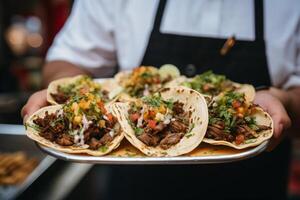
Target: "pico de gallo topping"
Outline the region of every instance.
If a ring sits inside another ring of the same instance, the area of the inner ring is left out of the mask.
[[[135,68],[129,75],[122,85],[125,89],[125,92],[129,94],[130,96],[134,97],[138,97],[147,96],[156,92],[166,83],[172,79],[172,76],[161,76],[158,69],[152,67],[140,66],[142,67]]]
[[[249,143],[259,136],[259,133],[264,130],[268,130],[272,127],[257,124],[255,117],[252,117],[254,112],[256,112],[255,108],[257,105],[250,104],[245,101],[245,94],[232,91],[228,91],[230,92],[225,92],[218,96],[209,107],[209,123],[207,131],[205,137],[216,140],[222,140],[230,142],[239,145],[245,143]]]
[[[78,146],[94,150],[105,151],[110,142],[120,133],[120,127],[115,116],[108,112],[104,105],[104,103],[100,96],[92,93],[86,93],[83,95],[72,97],[61,109],[53,113],[46,112],[44,117],[38,117],[33,120],[33,124],[27,124],[39,132],[39,135],[51,141],[63,146]]]
[[[136,137],[141,141],[148,146],[158,146],[163,149],[167,149],[176,144],[182,139],[188,131],[190,125],[189,121],[189,117],[190,113],[185,112],[183,103],[178,101],[173,101],[172,99],[166,100],[162,99],[159,93],[157,93],[151,96],[144,97],[140,100],[131,103],[129,113],[129,120],[135,132]]]

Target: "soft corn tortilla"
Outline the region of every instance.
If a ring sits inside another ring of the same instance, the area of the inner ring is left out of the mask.
[[[134,146],[144,153],[145,155],[158,157],[165,156],[177,156],[188,153],[194,149],[200,144],[204,137],[207,128],[208,122],[208,111],[206,102],[203,96],[199,93],[191,89],[184,87],[170,87],[162,89],[160,93],[161,93],[162,98],[166,100],[170,99],[184,103],[184,108],[186,112],[191,112],[190,121],[190,129],[192,124],[195,126],[189,132],[189,137],[183,136],[179,143],[176,144],[165,150],[159,147],[160,146],[154,147],[148,146],[138,139],[135,134],[134,130],[130,124],[128,116],[128,111],[130,107],[128,103],[115,103],[113,107],[115,108],[116,114],[124,131],[126,139]]]
[[[256,111],[253,115],[256,119],[257,124],[259,125],[263,125],[271,127],[271,129],[269,130],[262,131],[259,133],[259,137],[254,139],[248,140],[245,141],[247,142],[239,145],[227,141],[210,139],[206,138],[203,139],[203,142],[208,143],[214,145],[221,145],[228,146],[232,147],[236,149],[245,149],[245,148],[257,146],[263,142],[271,138],[272,137],[274,128],[273,121],[269,114],[263,111],[260,107],[255,107]]]
[[[26,131],[27,136],[38,143],[56,150],[59,151],[72,154],[86,154],[94,156],[101,156],[107,154],[118,147],[121,141],[124,137],[124,136],[123,132],[119,133],[107,147],[107,149],[103,152],[99,150],[92,150],[74,146],[63,146],[50,141],[44,138],[39,135],[38,131],[29,126],[27,126]],[[37,111],[32,115],[29,118],[26,123],[27,124],[33,124],[33,120],[39,116],[40,117],[44,117],[47,110],[49,114],[51,113],[55,113],[57,110],[62,109],[62,105],[55,105],[51,106],[45,107]],[[106,106],[107,110],[108,110],[114,114],[110,106]]]

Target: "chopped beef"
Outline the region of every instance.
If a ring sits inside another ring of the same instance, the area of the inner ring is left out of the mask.
[[[177,144],[181,139],[183,137],[184,133],[170,133],[166,135],[160,142],[160,147],[165,150],[169,148],[173,145]]]
[[[258,127],[258,133],[260,131],[269,130],[272,128],[270,126],[262,125],[257,125]]]
[[[45,113],[45,117],[43,118],[38,117],[38,118],[33,120],[34,123],[39,126],[43,128],[47,127],[50,123],[51,121],[55,120],[56,116],[56,114],[55,113],[49,114],[47,110]]]
[[[188,126],[182,122],[177,119],[175,121],[171,121],[170,125],[169,123],[169,128],[172,133],[175,133],[186,132],[188,128]]]
[[[166,149],[170,148],[173,145],[177,144],[187,131],[189,126],[188,123],[188,119],[186,123],[185,120],[188,116],[188,113],[185,112],[183,108],[184,104],[180,102],[176,101],[173,105],[172,109],[174,114],[173,119],[175,119],[168,123],[164,123],[164,121],[157,122],[157,123],[154,128],[150,128],[147,122],[148,121],[144,121],[142,126],[143,128],[143,133],[137,136],[137,138],[145,144],[149,146],[156,146],[160,145],[161,148]],[[137,112],[137,111],[132,110],[128,113],[133,114]],[[134,121],[131,120],[132,123],[137,124],[136,120]]]
[[[61,135],[54,141],[60,145],[65,146],[70,146],[74,144],[74,140],[71,136],[66,134],[63,134]]]
[[[52,142],[56,140],[56,138],[54,134],[50,132],[41,132],[39,135],[44,138]]]
[[[33,123],[39,127],[39,135],[44,138],[52,142],[55,142],[60,145],[65,146],[69,146],[74,145],[74,136],[68,134],[69,123],[67,118],[63,116],[59,116],[63,118],[59,120],[55,113],[50,114],[46,112],[44,117],[42,118],[39,117],[33,120]],[[83,134],[84,136],[84,140],[85,144],[88,144],[90,149],[97,149],[101,146],[105,145],[111,142],[113,138],[109,133],[110,130],[114,128],[114,127],[117,122],[116,118],[112,118],[114,119],[111,123],[106,123],[106,128],[101,128],[97,126],[93,123],[85,130]],[[75,127],[78,128],[80,127]],[[117,134],[119,133],[114,133]]]
[[[90,149],[91,149],[95,150],[100,148],[100,147],[110,143],[113,139],[113,137],[111,137],[109,133],[106,133],[101,139],[91,138],[91,140],[89,140],[88,144]]]
[[[102,98],[105,102],[108,101],[109,101],[109,91],[105,90],[102,90]]]
[[[167,77],[162,80],[162,84],[164,84],[172,80],[172,76],[170,75],[167,76]]]
[[[98,139],[94,138],[90,138],[92,139],[88,141],[90,142],[86,143],[88,144],[90,149],[94,150],[98,149],[101,145]]]
[[[105,145],[109,143],[113,140],[113,138],[109,133],[105,133],[107,134],[103,135],[99,141],[101,145]]]
[[[173,107],[173,112],[177,115],[183,114],[184,112],[183,106],[184,104],[180,102],[176,101],[178,102],[174,102]]]
[[[154,129],[152,134],[156,135],[158,133],[162,131],[167,125],[162,122],[158,123],[158,125],[156,125],[155,129]]]
[[[59,134],[59,133],[63,133],[65,130],[65,125],[62,123],[57,123],[56,126],[52,127],[54,126],[51,126],[52,131]]]
[[[90,125],[89,128],[84,131],[84,139],[85,141],[89,141],[90,139],[94,137],[99,139],[100,138],[102,137],[104,133],[103,134],[103,130],[102,132],[99,127],[92,125]]]
[[[244,130],[244,132],[243,132],[247,139],[257,137],[258,135],[256,132],[246,125],[241,125],[241,126]]]
[[[52,93],[50,94],[55,101],[60,104],[62,104],[66,103],[69,98],[70,97],[62,92],[58,92],[56,93]]]
[[[257,138],[258,136],[258,132],[263,130],[267,130],[271,128],[270,127],[262,125],[257,125],[258,129],[257,132],[255,130],[251,129],[248,125],[241,121],[236,122],[238,123],[238,124],[235,129],[235,130],[228,134],[225,130],[225,123],[221,121],[216,122],[216,123],[208,125],[208,127],[207,132],[205,137],[217,140],[224,140],[230,142],[234,142],[238,145],[244,142],[245,140],[250,139]]]
[[[214,125],[215,126],[209,125],[207,131],[206,137],[209,138],[217,140],[223,140],[227,141],[232,142],[235,140],[235,137],[232,135],[224,132],[224,130],[219,128]]]
[[[142,134],[138,136],[138,139],[142,141],[144,143],[149,146],[156,146],[160,143],[159,142],[160,139],[158,135],[153,135],[149,133],[145,133],[146,132],[142,133]]]

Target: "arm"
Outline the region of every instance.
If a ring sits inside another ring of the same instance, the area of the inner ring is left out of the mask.
[[[69,62],[63,61],[52,61],[47,63],[46,63],[43,69],[42,75],[43,83],[44,87],[47,87],[50,82],[56,79],[57,79],[69,76],[73,76],[81,74],[90,74],[85,70],[80,68],[73,64]]]

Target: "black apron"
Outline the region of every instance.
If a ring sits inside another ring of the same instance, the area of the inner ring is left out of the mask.
[[[226,164],[196,165],[162,166],[111,166],[111,180],[108,182],[109,186],[108,199],[150,199],[154,200],[163,199],[249,199],[285,199],[287,196],[287,190],[288,168],[290,157],[290,146],[289,141],[283,141],[275,150],[270,153],[263,153],[256,157],[247,160]],[[234,81],[250,83],[256,86],[267,86],[271,85],[267,64],[264,39],[263,10],[263,1],[255,0],[255,41],[237,41],[230,51],[224,56],[220,55],[220,50],[226,40],[222,39],[200,37],[182,36],[171,34],[162,34],[159,30],[166,1],[161,0],[158,7],[154,27],[152,31],[147,49],[141,64],[146,65],[160,66],[164,64],[169,63],[176,65],[184,75],[191,76],[209,70],[223,74]]]

